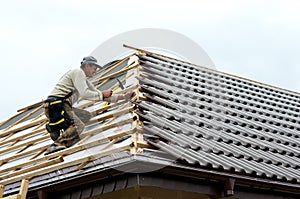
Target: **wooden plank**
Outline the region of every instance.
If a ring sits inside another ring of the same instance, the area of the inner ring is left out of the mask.
[[[106,121],[105,124],[106,125],[110,124],[113,120],[114,122],[114,119],[117,117],[113,117],[111,118],[109,119],[111,120]],[[122,106],[123,109],[124,107],[128,106],[129,102],[131,106],[132,105],[130,101],[127,102],[127,103]],[[133,98],[131,99],[133,100],[137,98],[135,97]],[[133,105],[133,107],[134,107],[134,106]],[[136,114],[135,113],[135,115],[136,115]]]
[[[6,158],[0,159],[0,164],[3,163],[7,162],[11,160],[16,159],[20,157],[22,157],[28,155],[29,155],[36,152],[38,150],[44,150],[50,145],[49,144],[45,145],[40,147],[41,148],[29,150],[19,153],[17,153],[11,156]],[[0,173],[3,172],[0,168]]]
[[[100,150],[104,150],[113,145],[116,141],[116,139],[114,139],[111,141]],[[85,162],[81,163],[78,167],[77,166],[75,170],[80,170],[85,166],[89,163],[88,162]]]
[[[18,194],[14,194],[16,195],[13,195],[2,198],[0,199],[21,199],[21,196]]]
[[[115,91],[116,89],[120,87],[118,82],[116,82],[111,88],[111,90]],[[101,84],[97,85],[97,88],[99,88],[109,81],[111,79],[108,79],[104,80]],[[129,74],[131,75],[125,76],[127,77],[121,80],[122,81],[123,81],[129,78],[135,74],[133,73]]]
[[[131,64],[131,65],[121,70],[106,76],[99,78],[98,81],[102,81],[106,79],[110,79],[115,77],[123,73],[135,68],[139,66],[138,63],[134,62]]]
[[[99,132],[99,130],[103,131],[114,127],[128,123],[133,121],[133,117],[129,119],[125,120],[111,124],[107,125],[104,125],[96,129],[95,129],[85,132],[82,134],[83,136],[92,135]],[[1,163],[6,162],[11,160],[15,158],[21,157],[35,152],[38,150],[38,151],[42,151],[46,149],[48,146],[49,145],[44,145],[46,146],[43,146],[38,149],[30,150],[16,154],[13,155],[13,156],[0,160]],[[24,163],[17,166],[13,166],[5,169],[3,170],[0,169],[0,172],[2,172],[14,170],[29,164],[25,163]],[[34,142],[44,139],[48,139],[49,136],[48,135],[44,135],[32,142]],[[29,162],[36,161],[36,163],[44,160],[42,156],[42,160],[41,158],[34,159],[36,160],[28,161]],[[68,152],[73,152],[80,149],[81,146],[78,147],[80,148],[73,148],[73,150]],[[10,148],[10,150],[23,145],[20,144],[16,146]],[[118,112],[112,114],[118,114]],[[100,143],[104,141],[103,139]],[[127,109],[126,109],[127,112],[129,110]],[[120,111],[124,111],[124,110],[120,110]],[[28,144],[28,142],[24,144]],[[7,149],[4,150],[7,151]],[[86,143],[85,146],[86,148]]]
[[[22,169],[20,166],[19,168],[21,168],[20,170],[14,171],[8,174],[4,175],[0,177],[0,180],[2,180],[6,178],[9,178],[16,175],[20,175],[20,174],[35,170],[40,168],[49,166],[54,164],[59,163],[64,161],[63,158],[64,157],[57,157],[57,158],[49,160],[45,162]]]
[[[55,158],[59,156],[63,156],[77,151],[80,150],[86,149],[88,147],[92,147],[109,140],[115,139],[115,138],[134,133],[136,129],[129,129],[129,130],[116,133],[110,136],[104,137],[101,139],[96,140],[88,143],[84,143],[79,145],[75,145],[62,151],[59,151],[51,154],[27,161],[20,164],[3,169],[0,169],[0,173],[1,173],[14,170],[23,167],[33,164],[36,164],[43,161],[49,161],[49,159]],[[102,130],[102,127],[98,127],[100,128],[95,129],[85,132],[85,134],[90,135],[94,135],[97,131]],[[132,122],[132,120],[126,120],[126,122]],[[112,126],[114,125],[110,125],[108,126]],[[110,127],[106,127],[104,128],[108,128]]]
[[[94,110],[93,111],[93,112],[100,113],[107,110],[118,106],[127,102],[124,100],[121,101],[119,101],[115,103],[111,103],[111,104],[105,107],[98,108]],[[78,108],[83,109],[95,103],[93,102],[90,102],[83,104],[77,107]]]
[[[143,135],[139,129],[140,128],[138,122],[140,121],[138,120],[137,120],[133,122],[133,128],[136,128],[137,130],[136,132],[131,135],[132,144],[131,147],[130,151],[132,155],[133,154],[142,153],[143,151],[143,149],[139,146],[141,146],[140,143],[144,143]]]
[[[125,58],[124,58],[118,62],[114,63],[110,68],[103,72],[101,74],[99,77],[94,79],[93,82],[93,83],[98,82],[99,82],[99,78],[101,78],[108,73],[114,69],[130,59],[130,57],[134,54],[131,54],[129,55]]]
[[[49,135],[42,135],[44,136],[40,136],[27,142],[16,144],[12,146],[5,148],[1,150],[0,149],[0,154],[3,153],[17,149],[21,147],[23,147],[28,145],[33,144],[39,141],[48,139],[49,137]]]
[[[15,122],[4,129],[4,131],[8,130],[9,129],[15,125],[16,125],[20,123],[35,113],[40,110],[43,106],[40,106],[38,107],[34,110],[24,116]]]
[[[21,195],[20,199],[26,199],[27,191],[28,191],[29,181],[27,179],[23,179],[21,183],[20,191],[19,192],[20,197]]]
[[[40,127],[46,123],[47,122],[42,122],[44,123],[41,123],[30,132],[26,132],[28,133],[22,135],[16,136],[13,138],[10,137],[16,133],[13,131],[12,130],[10,134],[5,136],[1,141],[0,139],[0,145],[7,144],[5,143],[13,142],[17,140],[17,141],[23,139],[28,136],[32,136],[31,135],[45,130],[45,128],[39,129]]]
[[[116,117],[122,115],[126,113],[132,112],[134,110],[134,106],[132,106],[119,110],[114,111],[104,114],[96,119],[93,119],[88,122],[88,124],[92,124],[100,121],[103,121],[109,118]]]
[[[13,183],[22,179],[30,178],[52,172],[56,170],[57,170],[72,166],[79,164],[83,162],[91,161],[108,155],[122,151],[127,150],[131,147],[130,146],[126,144],[123,145],[115,148],[99,151],[99,153],[94,154],[84,157],[79,157],[78,159],[72,160],[68,162],[64,162],[56,164],[46,167],[38,169],[34,171],[29,172],[9,178],[0,181],[1,184],[6,185],[12,183]]]
[[[21,140],[25,138],[25,137],[32,136],[34,134],[38,133],[42,131],[45,131],[45,128],[40,128],[42,129],[35,128],[35,129],[22,135],[16,136],[14,138],[10,138],[11,135],[14,135],[14,133],[12,133],[8,136],[5,137],[7,138],[0,141],[0,145],[6,144],[7,143],[12,142],[16,140]],[[40,124],[39,127],[41,126]]]
[[[21,115],[23,113],[21,112],[22,113],[17,113],[17,114],[11,117],[9,117],[9,118],[5,120],[0,123],[0,127],[9,121]]]
[[[27,106],[18,110],[17,111],[17,112],[26,111],[32,108],[38,107],[39,106],[43,104],[44,102],[44,100],[42,100],[42,101],[34,103],[34,104]]]
[[[4,131],[0,131],[0,137],[8,135],[8,134],[23,130],[30,127],[35,126],[43,122],[49,120],[46,118],[42,119],[41,119],[31,122],[30,122],[26,124],[20,125],[19,127],[8,129],[10,130]]]
[[[44,148],[37,149],[34,151],[39,151],[34,155],[29,159],[31,160],[36,158],[42,154],[46,151],[46,147],[42,147]]]
[[[0,198],[4,196],[3,195],[5,187],[4,185],[0,185]]]
[[[0,154],[3,153],[13,150],[14,150],[18,148],[30,145],[42,140],[48,139],[49,137],[48,133],[47,135],[44,135],[31,140],[32,141],[16,144],[14,145],[1,150],[0,149]],[[97,122],[105,120],[112,117],[121,115],[125,113],[133,111],[134,107],[135,106],[133,106],[120,110],[114,111],[105,115],[104,115],[97,119],[92,120],[87,124],[92,124]],[[7,140],[6,141],[7,143]]]

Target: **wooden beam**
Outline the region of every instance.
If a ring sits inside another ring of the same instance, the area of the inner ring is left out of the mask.
[[[20,194],[16,194],[2,198],[0,199],[21,199],[21,198]]]
[[[4,131],[8,130],[9,129],[15,125],[16,125],[20,123],[35,113],[40,110],[43,106],[42,105],[38,107],[34,110],[33,110],[29,113],[24,116],[15,122],[4,129]]]
[[[9,178],[0,181],[0,183],[5,185],[8,184],[13,183],[22,179],[30,178],[52,172],[56,170],[57,170],[80,164],[83,162],[91,161],[108,155],[122,151],[127,150],[131,147],[130,146],[126,144],[126,146],[124,143],[124,145],[114,148],[101,151],[98,153],[83,157],[78,157],[78,159],[67,161],[69,162],[64,162],[56,164],[46,167],[38,169],[34,171],[29,172]]]
[[[18,148],[23,147],[28,145],[33,144],[42,140],[48,139],[49,137],[49,135],[42,135],[44,136],[40,136],[27,142],[25,142],[13,145],[13,146],[8,147],[1,150],[0,149],[0,154],[3,153],[14,150]]]
[[[114,122],[114,119],[117,117],[113,117],[111,118],[109,119],[111,120],[106,121],[105,124],[106,125],[110,124],[113,120]],[[127,103],[122,106],[123,109],[124,107],[128,106],[129,102],[131,106],[131,102],[129,100]],[[133,100],[137,99],[136,98],[136,96],[131,99]],[[136,114],[134,114],[135,116],[136,118]]]
[[[100,150],[100,151],[104,150],[113,145],[116,141],[116,139],[114,139],[111,141]],[[74,169],[76,170],[81,170],[83,167],[87,165],[89,161],[85,162],[84,162],[80,164],[77,168]]]
[[[102,81],[102,80],[114,78],[114,77],[119,75],[130,70],[135,68],[139,66],[138,63],[134,62],[131,64],[131,65],[121,70],[111,74],[98,79],[98,81]]]
[[[17,112],[26,111],[29,109],[31,109],[39,106],[43,104],[44,102],[44,100],[41,100],[41,101],[28,106],[20,109],[18,110],[17,111]]]
[[[0,198],[3,197],[3,193],[4,193],[5,186],[1,184],[0,187]]]
[[[117,82],[112,86],[109,88],[114,92],[118,89],[116,88],[120,88],[119,83]],[[101,84],[97,85],[97,88],[99,88],[109,81],[111,79],[108,79],[104,80]],[[132,72],[130,75],[126,76],[127,77],[121,80],[121,81],[125,80],[134,75],[133,74]]]
[[[0,137],[8,135],[8,134],[23,130],[30,127],[35,126],[49,119],[46,118],[45,118],[31,122],[29,122],[19,126],[20,127],[13,128],[13,127],[10,129],[6,131],[0,131]]]
[[[4,124],[13,119],[21,115],[23,113],[16,113],[18,114],[11,116],[13,117],[9,117],[9,118],[5,120],[0,123],[0,127]]]
[[[11,142],[14,142],[16,140],[21,140],[25,138],[25,137],[32,136],[32,135],[40,132],[45,130],[45,128],[36,129],[35,127],[35,129],[22,135],[16,136],[12,138],[11,139],[9,134],[9,136],[6,136],[6,139],[2,139],[0,142],[0,146],[1,145]],[[14,133],[11,133],[11,135],[14,135]]]
[[[23,179],[21,183],[20,191],[19,192],[20,197],[21,195],[20,199],[26,199],[27,191],[28,191],[29,181],[27,179]]]
[[[16,159],[20,157],[21,157],[32,154],[36,152],[38,151],[36,150],[45,150],[49,145],[50,144],[45,144],[47,145],[42,146],[38,149],[33,149],[29,150],[19,153],[17,153],[11,156],[6,158],[0,159],[0,164],[3,163],[7,162],[11,160]],[[4,171],[3,170],[2,171],[0,167],[0,173]]]
[[[74,152],[98,145],[108,140],[110,140],[127,135],[134,133],[136,129],[133,129],[133,128],[126,131],[118,132],[112,135],[87,143],[83,143],[79,145],[75,145],[71,147],[64,150],[49,154],[50,155],[43,156],[35,159],[29,160],[20,164],[13,166],[7,167],[9,168],[0,169],[0,173],[1,173],[14,170],[23,167],[34,164],[38,164],[39,162],[48,161],[59,156],[63,156]],[[85,132],[86,135],[93,135],[97,132],[101,131],[101,127]],[[127,122],[131,122],[133,120],[127,120]],[[117,124],[112,124],[114,125],[110,125],[108,126],[113,126]],[[121,122],[122,123],[125,121]],[[109,127],[104,127],[107,128]]]
[[[131,154],[133,154],[142,153],[143,151],[143,150],[138,143],[144,143],[143,136],[143,134],[138,131],[139,127],[138,120],[137,120],[133,122],[133,127],[137,129],[138,130],[134,133],[133,133],[131,137],[132,143],[130,150]]]
[[[95,82],[99,82],[99,78],[101,78],[108,73],[114,69],[130,59],[130,57],[134,54],[131,54],[129,55],[125,58],[121,60],[118,62],[115,63],[111,66],[112,67],[101,73],[101,75],[99,77],[93,80],[94,84]]]
[[[31,140],[28,142],[27,142],[16,144],[12,146],[5,148],[1,150],[0,149],[0,154],[3,153],[16,149],[22,147],[27,146],[31,144],[33,144],[39,141],[44,140],[49,138],[49,137],[48,133],[47,135],[44,135]],[[123,114],[129,112],[133,111],[133,106],[120,110],[114,111],[105,115],[102,116],[97,119],[92,120],[87,124],[92,124],[97,122],[105,120],[114,116],[118,116]]]
[[[1,180],[12,177],[13,176],[19,175],[23,173],[30,172],[28,171],[33,171],[40,168],[45,167],[62,162],[64,161],[63,158],[64,157],[57,157],[57,158],[49,160],[45,162],[35,165],[31,166],[32,167],[27,167],[23,169],[21,168],[20,170],[14,171],[8,174],[1,176],[0,179]]]
[[[103,121],[109,118],[116,117],[122,115],[126,113],[129,113],[133,111],[134,110],[134,106],[131,106],[123,109],[110,112],[107,113],[102,115],[99,117],[95,119],[93,119],[88,122],[88,124],[92,124],[100,121]]]
[[[44,129],[36,129],[38,130],[31,131],[22,135],[16,136],[13,138],[7,139],[3,141],[0,141],[0,145],[7,144],[5,143],[13,142],[17,140],[21,140],[29,136],[32,136],[33,134],[40,133],[40,132],[46,130]]]

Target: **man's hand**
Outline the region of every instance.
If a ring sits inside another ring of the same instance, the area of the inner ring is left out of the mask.
[[[113,93],[112,90],[103,90],[102,92],[103,98],[109,98],[112,94]]]

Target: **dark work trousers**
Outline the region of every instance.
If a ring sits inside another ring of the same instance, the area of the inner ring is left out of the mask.
[[[63,145],[67,147],[69,147],[73,144],[75,140],[79,139],[79,137],[80,133],[84,130],[85,124],[83,123],[87,123],[91,118],[91,113],[87,111],[80,109],[72,107],[69,103],[65,102],[64,103],[64,109],[67,113],[72,121],[70,126],[64,130],[60,130],[59,132],[49,132],[50,134],[51,139],[53,140],[56,145]],[[49,103],[45,103],[44,108],[45,114],[48,119],[49,119]]]

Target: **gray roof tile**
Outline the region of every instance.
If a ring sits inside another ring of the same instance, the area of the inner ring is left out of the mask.
[[[138,80],[144,95],[148,100],[139,104],[139,117],[148,122],[143,127],[144,133],[156,135],[147,141],[153,145],[189,164],[212,170],[222,170],[226,172],[272,179],[282,181],[288,181],[294,183],[300,183],[300,171],[299,167],[300,157],[300,122],[299,118],[300,94],[227,74],[217,71],[181,62],[157,55],[140,56],[142,68]]]

